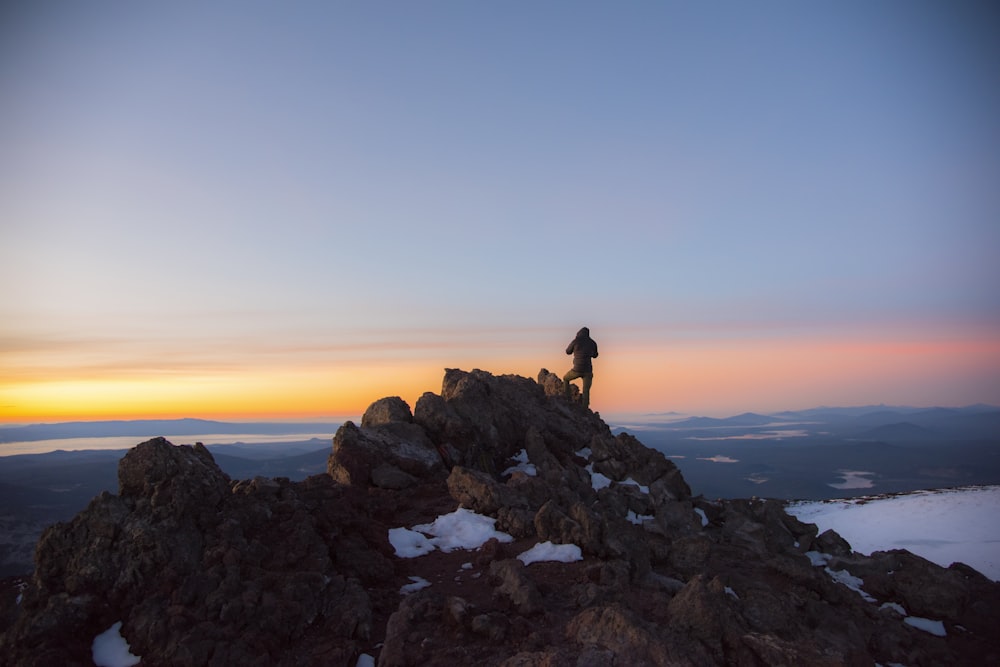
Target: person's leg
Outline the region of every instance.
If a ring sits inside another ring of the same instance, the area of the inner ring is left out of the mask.
[[[583,384],[582,392],[583,400],[583,407],[589,408],[590,389],[591,389],[593,378],[592,372],[587,374],[582,374]]]
[[[583,376],[578,372],[572,369],[565,374],[563,378],[564,386],[564,393],[568,398],[570,394],[570,382]]]

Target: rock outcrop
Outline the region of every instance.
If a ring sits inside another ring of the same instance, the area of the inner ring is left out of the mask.
[[[448,369],[440,394],[424,393],[413,410],[397,396],[378,400],[367,410],[360,426],[347,422],[336,432],[327,473],[294,483],[284,479],[229,480],[207,450],[155,439],[136,446],[119,463],[119,495],[103,494],[73,520],[47,529],[37,548],[35,572],[16,608],[4,610],[0,662],[15,665],[90,665],[92,640],[117,622],[133,653],[149,665],[356,665],[360,654],[373,655],[381,667],[467,663],[513,667],[613,665],[923,665],[1000,663],[1000,585],[959,563],[946,570],[903,550],[857,555],[842,538],[790,517],[777,500],[712,501],[693,495],[673,462],[628,434],[614,435],[599,416],[564,396],[559,378],[543,370],[537,380]],[[491,518],[511,541],[490,540],[476,551],[436,551],[416,558],[400,558],[388,538],[390,529],[428,523],[461,507]],[[524,563],[516,557],[539,542],[578,546],[582,560]],[[400,588],[418,579],[431,585],[406,595]]]

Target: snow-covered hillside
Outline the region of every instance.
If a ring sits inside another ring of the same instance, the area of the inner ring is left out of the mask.
[[[1000,523],[996,520],[1000,512],[1000,485],[924,491],[888,496],[871,496],[840,500],[797,502],[789,504],[787,511],[805,522],[817,524],[820,530],[832,529],[846,539],[855,551],[865,554],[899,548],[906,549],[946,568],[954,562],[963,562],[996,581],[1000,581]]]

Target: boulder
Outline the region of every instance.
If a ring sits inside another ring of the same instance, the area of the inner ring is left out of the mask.
[[[406,421],[379,421],[385,414],[385,410],[379,409],[368,419],[372,426],[359,428],[352,422],[348,421],[340,427],[334,437],[332,453],[328,461],[328,472],[333,479],[343,484],[364,486],[373,485],[397,489],[412,485],[417,479],[446,474],[444,464],[439,452],[419,425]]]
[[[841,537],[790,517],[778,500],[696,498],[673,463],[626,432],[614,436],[599,415],[566,398],[559,377],[543,369],[535,380],[453,369],[446,371],[440,394],[421,395],[412,415],[406,402],[395,396],[376,400],[357,425],[347,421],[336,433],[326,473],[296,483],[285,479],[229,480],[204,447],[176,447],[161,438],[138,444],[120,462],[118,494],[101,494],[73,520],[50,527],[37,545],[35,574],[16,595],[0,595],[10,608],[0,613],[0,652],[6,665],[89,665],[93,638],[121,620],[121,633],[144,664],[328,665],[354,667],[365,653],[382,665],[452,666],[459,664],[554,667],[621,665],[743,665],[1000,664],[1000,586],[960,563],[944,569],[902,550],[857,555]],[[435,519],[462,506],[492,520],[470,530],[487,541],[470,553],[432,534]],[[540,544],[555,560],[524,564],[518,556]],[[938,622],[942,637],[905,622],[912,615]],[[428,552],[416,557],[396,541],[401,537]],[[406,594],[415,582],[429,587]]]

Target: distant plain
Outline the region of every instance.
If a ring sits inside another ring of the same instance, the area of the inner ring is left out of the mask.
[[[765,497],[786,500],[818,500],[975,485],[1000,484],[1000,409],[990,406],[921,409],[876,407],[842,409],[829,408],[765,415],[749,413],[724,419],[698,417],[681,419],[650,415],[611,425],[614,433],[626,432],[675,461],[695,495],[711,498]],[[30,572],[34,546],[43,529],[54,522],[69,520],[102,491],[117,493],[117,463],[131,446],[164,433],[175,444],[204,443],[230,478],[281,477],[297,480],[324,472],[337,424],[224,423],[199,420],[171,420],[155,422],[88,422],[0,428],[0,577]]]

